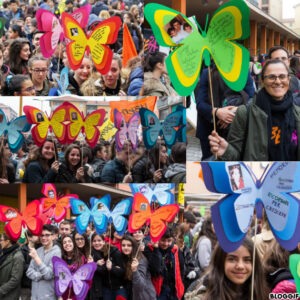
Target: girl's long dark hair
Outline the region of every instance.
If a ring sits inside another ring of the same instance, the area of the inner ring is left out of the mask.
[[[78,164],[75,167],[73,171],[76,171],[81,165],[82,156],[81,152],[82,150],[80,146],[75,144],[72,144],[68,146],[65,152],[64,159],[66,164],[69,170],[70,168],[71,170],[70,165],[70,164],[68,160],[68,157],[70,153],[73,149],[78,149],[79,151],[80,156],[80,160]]]
[[[207,283],[206,285],[207,289],[204,298],[206,300],[213,300],[250,299],[251,293],[251,275],[242,286],[242,297],[237,291],[237,286],[233,283],[226,277],[224,269],[227,253],[217,244],[212,256],[211,262],[206,272],[207,276]],[[263,269],[258,252],[256,250],[255,257],[256,255],[254,270],[255,274],[254,279],[254,300],[268,299],[268,295],[269,293],[264,274]],[[247,248],[251,256],[252,261],[253,263],[253,254],[254,244],[250,237],[246,237],[242,245]]]
[[[102,249],[100,250],[95,250],[92,245],[92,247],[93,251],[97,251],[101,252],[105,260],[106,259],[108,258],[108,246],[106,242],[105,243]],[[100,235],[95,232],[92,235],[91,240],[92,244],[96,236],[98,236],[104,241],[105,241],[105,237],[104,235]]]
[[[148,153],[149,153],[149,159],[147,162],[147,169],[148,171],[151,167],[151,163],[154,167],[156,171],[157,170],[160,168],[162,169],[164,165],[163,166],[162,162],[159,162],[160,158],[160,152],[162,148],[163,147],[167,148],[165,143],[163,141],[159,141],[159,139],[156,144],[152,147]],[[147,154],[146,151],[145,154]]]
[[[82,234],[82,235],[77,232],[77,231],[76,229],[73,235],[73,241],[75,245],[76,248],[78,248],[79,252],[83,255],[86,257],[84,258],[88,258],[90,254],[90,243],[88,239],[88,235],[86,233]],[[76,234],[77,234],[81,235],[84,239],[85,243],[84,247],[81,249],[77,247],[76,243],[75,238]]]
[[[63,242],[65,238],[70,238],[72,241],[74,245],[74,249],[73,250],[71,259],[73,264],[77,267],[76,268],[80,267],[83,263],[84,265],[84,259],[83,261],[82,255],[78,248],[77,248],[74,240],[72,236],[70,235],[64,235],[62,238],[61,243],[62,259],[65,261],[69,260],[67,252],[64,250],[63,246]]]

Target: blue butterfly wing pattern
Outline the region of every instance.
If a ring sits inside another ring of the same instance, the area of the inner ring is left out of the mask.
[[[133,200],[132,198],[127,198],[118,203],[115,207],[111,213],[111,215],[112,221],[117,233],[120,235],[124,234],[126,230],[128,222],[124,215],[128,215],[130,214]]]
[[[262,193],[261,200],[264,206],[272,232],[281,246],[288,250],[292,250],[296,248],[298,243],[300,240],[300,230],[299,232],[300,224],[300,201],[294,196],[289,193],[300,192],[300,162],[276,162],[271,166],[262,183]]]
[[[69,87],[69,82],[68,75],[69,71],[67,67],[64,67],[61,72],[60,77],[60,91],[61,95],[70,94],[70,91],[67,91],[68,85]]]
[[[182,142],[186,143],[187,139],[186,141],[186,108],[181,105],[179,105],[178,107],[177,105],[176,111],[182,111],[182,119],[181,123],[182,125],[178,128],[177,133],[177,138],[176,138],[178,142]]]
[[[80,215],[76,218],[75,222],[76,228],[79,234],[84,234],[90,221],[92,214],[91,210],[90,210],[87,206],[82,200],[75,198],[71,198],[70,201],[70,203],[73,214],[78,215]]]
[[[147,149],[151,149],[156,143],[158,137],[162,132],[162,127],[161,123],[155,114],[151,110],[144,108],[142,108],[139,110],[141,121],[142,126],[147,128],[143,128],[143,140],[144,144]]]
[[[182,119],[183,112],[182,110],[178,110],[168,115],[162,124],[162,131],[164,139],[168,148],[172,147],[176,141],[177,135],[177,131],[173,127],[177,127],[182,124],[183,118]]]

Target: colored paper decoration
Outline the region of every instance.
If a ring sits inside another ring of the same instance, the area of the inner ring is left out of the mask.
[[[116,109],[114,109],[114,126],[119,130],[116,132],[115,139],[116,143],[117,151],[121,151],[126,140],[130,140],[133,150],[137,150],[136,149],[138,142],[138,137],[137,133],[139,125],[140,117],[138,112],[134,113],[130,119],[128,123],[126,123],[125,119],[120,112]]]
[[[55,291],[57,296],[60,297],[66,292],[68,288],[72,288],[77,300],[84,300],[91,286],[91,281],[97,268],[97,264],[93,262],[85,264],[81,266],[73,273],[72,273],[67,264],[64,260],[56,256],[52,257],[53,268],[55,277]]]
[[[94,147],[97,143],[99,139],[100,133],[99,129],[96,127],[102,125],[105,117],[106,113],[104,109],[98,109],[89,114],[85,118],[83,113],[79,111],[77,107],[70,103],[64,102],[68,109],[68,118],[71,122],[67,126],[67,137],[68,143],[72,143],[78,136],[81,131],[85,136],[86,141],[90,147]]]
[[[107,45],[112,44],[116,42],[119,30],[121,26],[121,19],[118,17],[112,17],[99,23],[86,37],[86,35],[81,25],[71,16],[63,11],[62,16],[62,21],[65,37],[71,41],[66,46],[67,54],[70,66],[74,70],[79,68],[82,62],[84,55],[87,49],[87,54],[88,56],[90,51],[96,70],[102,74],[106,74],[110,68],[113,56],[113,52]]]
[[[216,234],[221,247],[227,252],[234,251],[242,244],[251,223],[255,206],[257,218],[262,218],[262,207],[264,207],[271,229],[275,237],[281,246],[288,250],[296,248],[300,238],[299,225],[300,201],[290,193],[300,192],[300,164],[297,162],[281,162],[273,163],[264,177],[259,180],[257,180],[252,172],[245,164],[237,162],[222,162],[216,163],[202,162],[203,176],[206,187],[210,192],[228,194],[212,206],[212,218]]]
[[[59,96],[67,94],[70,94],[70,91],[67,91],[68,85],[69,87],[69,82],[68,75],[69,71],[67,67],[65,67],[61,70],[60,75],[59,79],[56,73],[53,73],[53,77],[56,81],[58,85],[58,88],[51,88],[48,95],[51,96]]]
[[[8,121],[4,112],[0,109],[0,137],[3,136],[7,136],[7,139],[9,147],[11,152],[16,153],[21,147],[24,142],[24,137],[22,133],[22,132],[26,132],[30,130],[31,126],[28,122],[26,118],[26,116],[17,117],[17,118],[9,122]]]
[[[175,127],[181,126],[183,123],[183,110],[178,110],[168,115],[162,123],[157,117],[156,114],[149,110],[141,107],[140,111],[141,123],[143,127],[143,141],[147,149],[151,149],[156,143],[159,135],[162,135],[168,148],[171,148],[174,144],[176,142],[177,134]]]
[[[122,55],[122,66],[125,67],[126,67],[128,61],[132,58],[138,56],[136,48],[129,30],[127,25],[125,22],[123,29],[123,45],[122,50],[123,48]]]
[[[5,28],[6,23],[6,19],[4,17],[0,17],[0,38],[3,36]]]
[[[75,221],[76,228],[79,233],[82,234],[85,232],[89,222],[93,222],[95,225],[96,232],[100,235],[106,231],[108,223],[113,223],[116,230],[119,235],[123,235],[126,229],[127,225],[127,219],[123,217],[131,212],[132,198],[128,198],[118,203],[115,208],[111,212],[109,208],[110,206],[111,199],[110,195],[106,195],[100,199],[94,197],[90,198],[91,209],[82,201],[78,199],[72,198],[70,202],[73,214],[79,215]]]
[[[27,205],[23,213],[18,212],[15,208],[9,207],[8,206],[0,205],[0,222],[7,222],[4,228],[6,233],[12,240],[16,241],[20,238],[22,230],[22,226],[26,226],[30,232],[34,235],[40,235],[42,231],[43,223],[39,217],[40,211],[39,207],[41,203],[37,200],[34,200]]]
[[[166,205],[161,207],[154,211],[152,211],[151,207],[147,198],[140,193],[136,193],[134,196],[133,207],[134,213],[131,214],[129,219],[128,228],[129,232],[132,233],[136,231],[140,228],[145,224],[148,225],[150,222],[150,237],[153,242],[157,242],[163,235],[167,229],[166,222],[171,222],[179,211],[179,206],[175,204]]]
[[[109,119],[107,119],[102,125],[100,128],[100,139],[104,139],[106,141],[112,137],[114,136],[117,131],[118,130],[114,127],[114,123]]]
[[[110,117],[111,121],[114,122],[114,109],[118,109],[118,110],[122,115],[125,119],[126,122],[129,122],[130,119],[134,113],[139,112],[141,107],[147,108],[152,111],[153,111],[156,103],[157,97],[155,96],[152,96],[133,101],[122,100],[120,101],[110,101],[109,105],[110,105],[111,110]]]
[[[152,202],[156,201],[162,206],[166,205],[173,204],[175,203],[175,199],[174,194],[170,191],[175,188],[175,184],[170,183],[148,184],[138,184],[132,183],[134,184],[129,184],[133,195],[137,193],[141,193],[148,200],[150,205],[151,205]]]
[[[239,91],[243,89],[247,81],[249,64],[249,51],[245,48],[234,41],[237,40],[243,40],[249,37],[250,32],[249,27],[249,19],[250,11],[246,3],[241,0],[232,0],[222,5],[215,13],[210,21],[208,29],[203,31],[199,25],[197,25],[181,13],[160,4],[150,3],[145,6],[145,16],[149,23],[153,31],[156,40],[160,46],[173,47],[176,49],[166,58],[166,66],[172,83],[178,93],[183,96],[191,95],[197,84],[203,58],[204,58],[206,66],[210,66],[210,55],[211,55],[224,81],[232,90]],[[167,31],[170,27],[170,21],[175,18],[182,21],[179,23],[188,24],[190,28],[189,32],[183,30],[183,25],[181,25],[181,29],[177,34],[183,38],[179,40],[175,37],[171,38]],[[201,32],[199,34],[198,27]]]
[[[69,194],[59,198],[57,195],[56,189],[54,185],[48,183],[43,185],[42,192],[46,197],[41,198],[41,202],[43,210],[43,212],[49,211],[50,208],[54,208],[51,216],[48,217],[53,217],[55,222],[58,223],[62,221],[65,217],[67,212],[67,208],[70,208],[70,204],[69,202],[71,198],[78,198],[78,196],[73,194]]]
[[[295,281],[297,292],[299,295],[300,291],[300,254],[291,254],[289,257],[289,267]]]
[[[56,17],[53,13],[47,10],[43,9],[38,9],[36,15],[38,30],[44,32],[40,39],[40,48],[43,55],[46,58],[52,57],[59,42],[63,42],[64,36],[63,29],[61,24],[61,20]],[[88,23],[88,20],[91,9],[91,5],[86,5],[74,11],[70,16],[79,23],[81,27],[86,27]]]

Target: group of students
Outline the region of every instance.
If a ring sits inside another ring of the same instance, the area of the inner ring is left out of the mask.
[[[117,42],[111,46],[114,54],[110,69],[106,74],[102,75],[95,70],[92,59],[88,56],[84,57],[81,66],[75,71],[71,70],[68,60],[64,43],[58,44],[52,57],[48,59],[43,57],[39,43],[41,36],[45,33],[38,31],[35,15],[37,10],[41,8],[46,9],[54,13],[58,11],[59,1],[47,0],[40,3],[26,1],[19,9],[19,0],[11,0],[5,3],[4,7],[0,12],[0,17],[6,19],[5,33],[0,44],[0,79],[1,95],[8,96],[47,96],[53,87],[58,87],[58,83],[54,80],[55,75],[59,75],[64,67],[68,67],[69,71],[68,77],[69,83],[67,90],[72,94],[80,96],[111,96],[115,95],[124,96],[137,96],[142,93],[141,88],[143,84],[142,54],[130,59],[125,67],[122,62],[123,27],[126,23],[132,37],[137,53],[143,53],[143,39],[142,35],[143,13],[140,1],[132,1],[129,8],[122,0],[110,1],[106,4],[101,0],[96,1],[92,0],[82,2],[69,0],[65,10],[70,13],[83,5],[90,4],[92,8],[89,17],[88,31],[93,29],[100,22],[113,16],[119,16],[123,25],[118,34]]]
[[[206,68],[201,74],[196,102],[198,114],[197,127],[197,136],[200,140],[202,155],[202,160],[208,160],[215,159],[233,161],[239,160],[254,161],[295,161],[300,159],[300,147],[298,147],[298,136],[300,131],[299,114],[300,81],[296,76],[295,72],[290,69],[290,57],[288,52],[283,46],[274,46],[269,51],[267,59],[264,63],[260,75],[260,88],[255,94],[255,87],[250,72],[244,90],[240,92],[234,92],[227,87],[215,68],[212,71],[214,106],[212,110],[209,89],[208,71]],[[217,130],[213,131],[213,115],[215,115]]]
[[[12,183],[16,182],[33,183],[50,183],[54,182],[61,183],[134,183],[180,183],[186,181],[186,143],[175,143],[168,154],[168,150],[164,142],[159,140],[154,147],[149,150],[145,149],[144,143],[140,141],[135,152],[130,142],[126,141],[121,151],[117,151],[114,140],[110,142],[106,141],[101,141],[93,148],[78,142],[63,147],[53,139],[47,138],[41,147],[35,146],[32,140],[28,138],[16,154],[12,155],[9,149],[8,143],[6,139],[1,141],[0,146],[0,183]]]
[[[266,223],[260,228],[262,233],[257,234],[255,245],[252,229],[248,234],[241,246],[234,251],[227,253],[220,247],[214,233],[210,216],[198,219],[199,213],[188,210],[184,213],[184,222],[180,224],[170,224],[161,239],[155,243],[150,240],[148,227],[139,230],[132,234],[126,233],[121,237],[112,227],[103,235],[98,235],[93,228],[88,227],[86,233],[80,235],[68,220],[63,220],[58,227],[44,224],[41,236],[37,237],[28,232],[26,244],[20,245],[13,241],[5,234],[0,235],[1,252],[0,257],[0,299],[34,299],[57,299],[55,293],[52,257],[57,256],[63,259],[73,274],[82,265],[94,261],[98,265],[93,278],[89,283],[90,289],[86,299],[111,300],[121,296],[125,299],[158,300],[171,300],[190,299],[194,300],[237,299],[250,299],[252,272],[255,272],[253,300],[269,299],[269,293],[296,293],[296,286],[288,267],[290,253],[299,253],[299,247],[290,252],[280,247],[272,235]],[[65,299],[76,299],[73,290],[69,287],[61,298]],[[255,264],[252,258],[255,251]]]

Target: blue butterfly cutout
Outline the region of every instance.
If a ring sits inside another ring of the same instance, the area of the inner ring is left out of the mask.
[[[9,122],[8,121],[6,117],[4,112],[0,109],[0,136],[7,136],[8,144],[11,152],[15,153],[19,150],[22,145],[24,141],[24,137],[22,133],[22,132],[26,132],[30,130],[31,126],[32,125],[28,123],[26,116],[21,116]]]
[[[177,135],[177,131],[173,128],[179,126],[183,124],[183,110],[178,110],[170,114],[166,117],[164,121],[160,122],[155,113],[145,108],[141,108],[139,112],[140,113],[141,121],[142,126],[147,128],[145,130],[143,127],[143,140],[146,148],[151,149],[156,143],[158,136],[162,135],[168,148],[172,147],[176,141]]]
[[[251,170],[245,164],[237,162],[217,162],[219,163],[202,162],[203,178],[207,189],[212,192],[228,194],[212,206],[212,218],[216,234],[221,247],[227,252],[235,251],[242,243],[250,227],[255,207],[258,218],[262,218],[262,208],[264,207],[271,229],[275,237],[281,246],[288,250],[296,248],[300,238],[300,231],[296,228],[300,228],[300,202],[292,193],[300,191],[300,163],[296,162],[277,162],[272,164],[267,173],[262,176],[260,180],[257,180]]]
[[[186,108],[181,105],[180,105],[176,107],[176,111],[182,111],[182,124],[177,131],[177,138],[176,138],[178,142],[182,142],[186,143],[187,139],[186,141]]]
[[[136,193],[140,193],[144,195],[146,197],[150,205],[153,201],[157,201],[161,206],[167,205],[175,203],[175,199],[174,194],[170,191],[175,188],[175,184],[170,183],[166,183],[166,184],[161,183],[159,184],[130,184],[130,187],[133,195]]]
[[[107,227],[108,223],[113,223],[116,230],[119,235],[123,235],[126,231],[128,220],[122,215],[128,215],[131,211],[132,202],[132,198],[128,198],[119,202],[111,212],[109,208],[111,201],[111,197],[109,194],[100,199],[94,197],[90,198],[91,209],[81,200],[75,198],[71,198],[70,201],[71,207],[73,214],[79,215],[75,221],[75,225],[77,230],[81,235],[85,232],[89,222],[93,222],[95,225],[96,233],[100,235],[106,232]]]
[[[60,80],[55,72],[53,75],[53,77],[56,81],[58,85],[58,88],[54,88],[50,89],[48,96],[59,96],[67,94],[70,94],[70,91],[67,90],[69,83],[68,75],[69,71],[67,67],[64,67],[61,72],[60,75]]]

